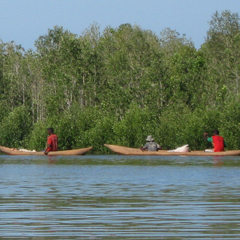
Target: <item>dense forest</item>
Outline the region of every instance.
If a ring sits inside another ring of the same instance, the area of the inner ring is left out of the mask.
[[[44,149],[47,135],[46,128],[53,127],[59,138],[60,149],[69,149],[93,146],[95,153],[109,153],[103,144],[108,143],[133,147],[138,147],[144,143],[146,136],[151,134],[166,149],[173,148],[185,144],[189,144],[191,149],[203,149],[207,147],[203,139],[203,132],[207,130],[211,135],[214,129],[219,129],[220,133],[225,139],[229,149],[240,149],[240,20],[238,14],[227,11],[215,13],[211,19],[205,41],[200,49],[196,49],[192,41],[174,30],[165,29],[158,35],[137,25],[123,24],[116,28],[107,27],[101,32],[98,24],[93,24],[80,35],[74,34],[58,26],[48,30],[48,34],[39,37],[35,42],[35,50],[25,50],[14,42],[0,43],[0,145],[11,147],[21,147],[40,150]]]

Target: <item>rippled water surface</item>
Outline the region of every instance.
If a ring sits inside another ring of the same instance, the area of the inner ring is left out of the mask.
[[[240,239],[240,157],[158,157],[101,156],[53,157],[40,157],[10,156],[0,155],[0,238],[19,239],[201,239]]]

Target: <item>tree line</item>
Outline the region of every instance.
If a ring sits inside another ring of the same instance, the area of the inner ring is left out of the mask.
[[[0,144],[9,147],[21,147],[40,150],[44,149],[46,138],[46,127],[53,127],[59,138],[60,150],[94,146],[95,153],[109,153],[102,144],[109,143],[133,147],[138,147],[144,143],[146,136],[151,134],[166,149],[189,143],[191,149],[203,149],[207,147],[203,139],[203,131],[211,132],[217,128],[225,138],[229,149],[238,149],[240,145],[239,137],[240,133],[240,20],[238,14],[227,11],[213,13],[209,26],[206,39],[200,49],[196,49],[192,41],[174,30],[166,28],[158,35],[137,25],[123,24],[116,28],[107,27],[101,32],[98,24],[94,23],[80,35],[74,34],[60,26],[48,30],[47,34],[39,37],[35,42],[35,50],[27,50],[13,42],[0,42]]]

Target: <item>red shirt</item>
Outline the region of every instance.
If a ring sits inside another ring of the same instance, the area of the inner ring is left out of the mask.
[[[212,136],[214,149],[214,152],[219,152],[224,151],[224,138],[220,136]]]
[[[56,134],[50,134],[52,135],[48,136],[47,140],[47,144],[50,145],[47,149],[47,152],[52,151],[58,151],[58,138]]]

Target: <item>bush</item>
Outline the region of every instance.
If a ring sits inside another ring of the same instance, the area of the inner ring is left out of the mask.
[[[239,142],[240,134],[240,121],[239,123],[240,115],[240,103],[238,102],[231,102],[225,106],[223,111],[221,111],[219,119],[221,123],[221,127],[219,129],[220,133],[224,138],[225,136],[225,140],[228,149],[240,149],[240,140]]]
[[[104,154],[109,153],[109,150],[105,147],[104,146],[105,143],[112,143],[115,141],[115,137],[113,129],[113,126],[116,121],[115,117],[106,115],[105,116],[103,115],[102,117],[95,120],[95,126],[87,131],[85,133],[85,139],[89,146],[93,146],[94,147],[93,152],[99,154]]]
[[[30,149],[34,149],[40,151],[42,151],[46,146],[47,132],[46,130],[49,124],[43,121],[39,121],[35,124],[34,125],[33,130],[29,136],[28,140],[26,142],[27,148]]]
[[[158,120],[151,111],[147,108],[142,109],[135,105],[132,105],[128,111],[126,113],[124,117],[121,121],[114,124],[113,130],[115,134],[115,144],[131,147],[138,147],[142,145],[145,141],[147,135],[154,135],[157,141],[156,131],[157,123]]]
[[[161,124],[158,126],[157,131],[162,143],[162,144],[165,149],[172,149],[188,143],[192,150],[201,150],[205,149],[208,145],[206,141],[204,141],[203,134],[205,131],[211,134],[215,128],[216,129],[220,127],[219,116],[219,112],[214,110],[205,111],[200,109],[193,112],[186,106],[174,106],[176,107],[169,108],[163,112],[160,118]]]
[[[24,143],[32,129],[31,115],[30,114],[26,107],[22,106],[16,108],[5,117],[3,119],[0,125],[0,144],[6,146],[14,148],[20,147],[24,147],[26,144]]]

